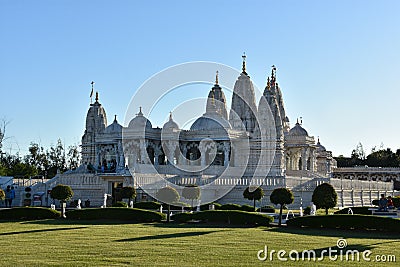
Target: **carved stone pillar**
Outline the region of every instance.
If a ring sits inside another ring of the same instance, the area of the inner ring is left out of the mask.
[[[147,158],[146,154],[147,152],[146,147],[146,143],[144,139],[141,139],[140,142],[140,158],[141,162],[139,163],[147,163]]]
[[[228,166],[229,164],[229,158],[230,148],[230,144],[231,143],[227,142],[222,143],[224,144],[224,166]]]

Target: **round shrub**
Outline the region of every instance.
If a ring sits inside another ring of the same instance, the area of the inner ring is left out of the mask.
[[[307,227],[311,228],[348,229],[369,230],[386,231],[396,233],[400,233],[400,220],[392,218],[386,217],[366,215],[356,215],[338,214],[333,215],[315,216],[309,216],[297,217],[290,219],[286,222],[288,227]]]
[[[161,205],[161,203],[157,202],[136,202],[138,203],[134,203],[133,207],[135,208],[142,209],[155,210],[159,210]]]
[[[26,187],[25,190],[25,192],[31,192],[32,188],[31,190],[31,187]]]
[[[0,220],[33,220],[48,219],[52,219],[59,218],[60,216],[60,212],[48,208],[40,207],[16,207],[16,208],[0,210]]]
[[[31,193],[26,193],[25,196],[26,198],[30,198],[31,197]]]
[[[128,204],[127,203],[122,201],[119,201],[115,203],[111,206],[114,207],[128,207]]]
[[[159,222],[165,219],[165,214],[153,211],[146,210],[133,208],[128,208],[112,207],[110,208],[103,208],[83,209],[79,209],[67,211],[66,215],[67,219],[80,220],[113,220],[133,222]]]
[[[73,192],[70,186],[60,184],[58,185],[57,185],[53,188],[52,189],[50,194],[51,196],[51,198],[56,199],[61,201],[65,201],[71,199],[73,195]]]

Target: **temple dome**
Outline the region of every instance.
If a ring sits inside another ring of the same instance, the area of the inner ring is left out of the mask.
[[[152,124],[151,123],[143,114],[140,107],[140,110],[136,117],[132,119],[129,123],[128,128],[135,129],[150,129],[152,128]]]
[[[172,113],[170,113],[169,120],[169,121],[164,124],[163,127],[164,130],[168,130],[177,129],[179,130],[179,128],[178,124],[174,121],[172,117]]]
[[[317,152],[325,152],[326,150],[326,148],[320,143],[319,138],[316,147],[317,145]]]
[[[111,134],[114,133],[121,133],[122,131],[122,125],[119,124],[116,118],[116,115],[115,118],[112,124],[106,127],[105,131],[103,132]]]
[[[291,129],[290,128],[289,135],[292,136],[308,136],[308,132],[297,122],[295,126]]]
[[[207,130],[222,130],[227,131],[225,130],[231,129],[231,127],[230,123],[226,119],[222,117],[217,113],[210,114],[206,113],[201,117],[196,120],[191,126],[190,130],[194,131]]]

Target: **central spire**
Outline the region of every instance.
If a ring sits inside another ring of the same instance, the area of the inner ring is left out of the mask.
[[[218,75],[219,73],[217,69],[216,74],[215,85],[218,85]]]
[[[245,51],[242,56],[243,61],[242,66],[242,73],[246,74],[247,76],[246,67],[246,56]]]

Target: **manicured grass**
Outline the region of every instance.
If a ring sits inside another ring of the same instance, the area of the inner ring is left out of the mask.
[[[378,254],[394,254],[400,262],[400,235],[394,235],[382,233],[351,231],[276,228],[267,227],[249,228],[221,227],[202,225],[183,225],[159,223],[143,224],[127,224],[115,222],[102,222],[97,224],[92,221],[82,221],[44,220],[27,222],[0,222],[1,249],[0,266],[171,266],[318,266],[396,266],[395,263],[358,262],[330,261],[326,256],[323,262],[294,261],[280,262],[275,254],[273,262],[267,260],[263,262],[257,259],[257,252],[267,245],[269,251],[273,249],[277,251],[283,249],[287,251],[296,250],[300,251],[314,249],[318,254],[322,250],[331,247],[335,249],[338,238],[345,238],[348,244],[348,248],[362,251],[368,249],[372,251],[371,259]]]

